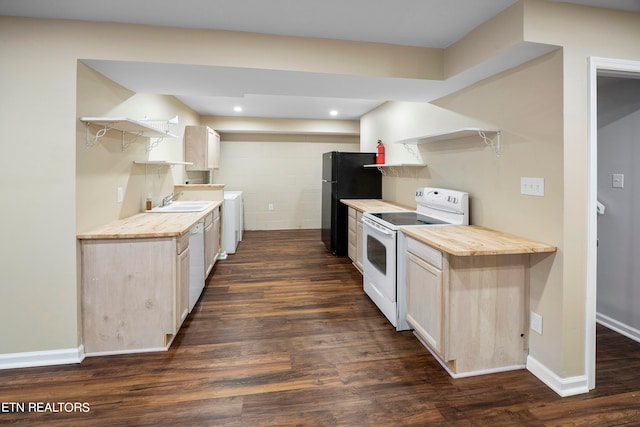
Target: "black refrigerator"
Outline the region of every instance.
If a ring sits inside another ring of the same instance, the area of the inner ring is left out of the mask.
[[[340,199],[380,199],[382,195],[382,179],[381,174],[376,167],[365,168],[364,165],[375,164],[375,153],[355,153],[334,151],[323,154],[322,173],[322,201],[321,238],[329,251],[336,256],[342,256],[347,254],[348,242],[348,213],[347,206],[341,203]]]

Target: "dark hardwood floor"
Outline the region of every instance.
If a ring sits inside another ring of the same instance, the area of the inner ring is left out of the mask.
[[[597,426],[640,425],[640,344],[598,327],[597,388],[590,393],[562,399],[526,370],[453,380],[409,332],[396,332],[361,290],[361,277],[347,258],[330,256],[319,240],[319,230],[246,232],[238,252],[217,264],[200,301],[167,352],[87,358],[81,364],[0,371],[0,404],[5,412],[0,412],[0,424],[63,426],[160,426],[164,425],[241,426]],[[11,402],[53,404],[47,412],[26,411],[6,412]],[[76,412],[66,413],[64,403],[88,403]]]

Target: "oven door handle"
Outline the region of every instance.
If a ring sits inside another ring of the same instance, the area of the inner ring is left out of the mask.
[[[362,217],[362,221],[363,223],[375,229],[376,231],[389,236],[393,236],[394,232],[382,226],[367,218]]]

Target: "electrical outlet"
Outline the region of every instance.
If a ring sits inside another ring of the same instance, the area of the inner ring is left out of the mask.
[[[534,312],[530,312],[530,329],[539,334],[542,335],[542,316]]]
[[[123,202],[124,194],[123,187],[117,187],[117,203],[121,203]]]
[[[268,211],[272,211],[274,210],[274,206],[273,203],[268,203],[268,208],[267,206]]]
[[[544,196],[544,178],[528,177],[521,177],[520,188],[521,194],[525,195],[540,196]]]

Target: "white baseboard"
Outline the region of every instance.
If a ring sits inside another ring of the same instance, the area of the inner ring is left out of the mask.
[[[562,397],[566,397],[589,392],[588,384],[586,375],[564,378],[560,377],[530,355],[527,358],[526,368],[534,375],[559,395]]]
[[[596,321],[602,325],[623,335],[637,342],[640,342],[640,330],[627,325],[614,319],[600,313],[596,313]]]
[[[77,348],[43,351],[4,354],[0,354],[0,370],[5,369],[10,369],[42,366],[81,363],[85,356],[84,349],[82,345]]]
[[[106,356],[119,355],[132,354],[154,352],[160,352],[168,350],[169,346],[165,347],[157,347],[137,349],[133,349],[110,351],[94,352],[86,353],[85,357],[93,357]]]

